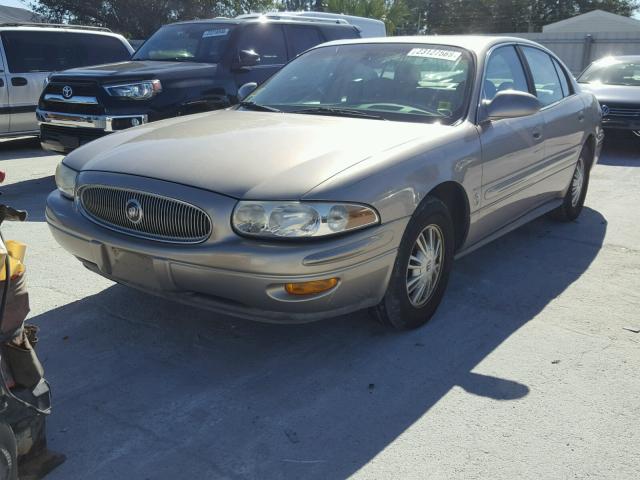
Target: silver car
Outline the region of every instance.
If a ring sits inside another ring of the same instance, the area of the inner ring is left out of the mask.
[[[454,259],[549,211],[560,220],[574,220],[582,210],[591,168],[598,160],[602,142],[601,115],[596,98],[582,91],[557,57],[540,45],[516,38],[438,36],[338,41],[313,48],[286,66],[236,107],[222,111],[168,120],[127,130],[82,147],[65,158],[56,171],[57,190],[48,197],[46,216],[55,239],[90,269],[106,277],[141,290],[236,316],[272,322],[303,322],[370,308],[382,322],[399,329],[418,327],[431,318],[443,296]]]

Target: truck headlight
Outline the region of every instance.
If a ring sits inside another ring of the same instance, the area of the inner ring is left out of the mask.
[[[70,199],[74,199],[76,184],[77,172],[60,162],[56,168],[55,179],[57,187],[62,194],[64,196]]]
[[[355,230],[380,223],[379,216],[373,208],[364,205],[344,203],[305,202],[239,201],[235,208],[232,217],[232,225],[239,234],[255,237],[272,238],[295,238],[318,237],[333,235]]]
[[[109,85],[103,87],[110,96],[125,98],[136,100],[145,100],[150,98],[162,91],[162,86],[160,80],[150,80],[146,81],[142,81],[133,83]]]

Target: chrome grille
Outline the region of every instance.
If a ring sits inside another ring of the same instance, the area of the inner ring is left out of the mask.
[[[613,107],[609,107],[609,112],[608,116],[623,117],[640,117],[640,108],[629,108]]]
[[[207,239],[211,233],[212,225],[209,216],[199,208],[182,201],[153,194],[132,190],[100,185],[82,186],[78,195],[81,208],[84,214],[93,221],[105,227],[139,237],[174,243],[199,243]],[[133,214],[130,208],[138,208],[142,211],[139,217]]]

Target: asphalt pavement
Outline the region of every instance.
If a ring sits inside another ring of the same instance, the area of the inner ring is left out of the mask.
[[[640,141],[611,141],[593,172],[583,216],[568,225],[541,218],[456,262],[446,297],[434,319],[424,328],[405,333],[389,332],[362,313],[307,325],[278,326],[231,319],[142,294],[92,274],[54,242],[44,221],[44,199],[55,187],[52,175],[60,156],[43,153],[32,139],[0,143],[0,169],[8,173],[0,201],[31,211],[29,222],[3,226],[4,236],[28,243],[27,261],[32,308],[30,321],[41,327],[39,353],[54,393],[54,412],[48,420],[50,448],[68,455],[67,462],[50,475],[51,480],[93,479],[336,479],[348,477],[367,479],[640,479],[640,332],[640,282]]]

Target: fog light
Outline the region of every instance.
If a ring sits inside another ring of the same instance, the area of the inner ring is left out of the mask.
[[[338,278],[330,278],[330,279],[310,281],[309,282],[291,283],[284,284],[286,292],[292,295],[312,295],[321,293],[329,290],[335,287],[338,283]]]
[[[131,125],[134,127],[141,125],[139,119],[135,118],[134,117],[131,121]]]

